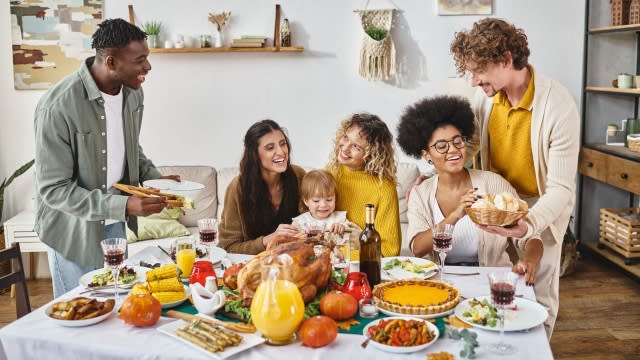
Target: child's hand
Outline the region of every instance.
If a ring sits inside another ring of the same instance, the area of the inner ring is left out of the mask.
[[[345,230],[345,226],[343,224],[339,224],[332,224],[330,230],[330,232],[335,233],[339,235],[341,235],[343,234]]]

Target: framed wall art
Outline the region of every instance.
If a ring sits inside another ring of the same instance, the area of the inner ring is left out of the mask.
[[[488,15],[492,14],[492,0],[437,0],[437,15]]]
[[[102,10],[103,0],[32,0],[26,1],[10,0],[11,32],[13,55],[14,83],[15,89],[22,90],[47,89],[67,75],[77,70],[85,58],[94,54],[91,48],[91,37],[102,20]]]

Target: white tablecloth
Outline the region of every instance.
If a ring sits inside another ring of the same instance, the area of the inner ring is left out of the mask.
[[[43,306],[24,317],[0,329],[0,359],[22,360],[29,359],[66,359],[100,360],[115,359],[209,359],[213,358],[159,332],[156,328],[174,320],[163,317],[155,326],[147,328],[136,328],[126,324],[114,314],[103,322],[85,328],[71,328],[58,326],[45,315]],[[455,341],[443,336],[425,350],[410,354],[393,354],[383,352],[370,345],[364,350],[360,345],[365,338],[361,335],[339,334],[335,342],[326,347],[315,349],[304,347],[299,341],[289,345],[278,347],[261,345],[235,355],[231,359],[365,359],[425,359],[425,353],[447,351],[454,354],[458,360],[463,344],[462,340]],[[513,332],[505,333],[505,339],[519,350],[513,356],[499,357],[489,352],[485,347],[499,339],[499,332],[474,329],[477,333],[480,347],[476,348],[476,359],[554,359],[542,325],[525,332]],[[497,268],[486,268],[456,267],[450,266],[447,271],[467,272],[478,271],[482,275],[474,276],[449,276],[465,298],[487,295],[489,288],[486,273]],[[535,298],[531,287],[524,287],[523,281],[519,281],[516,293],[530,299]],[[79,287],[61,297],[67,299],[76,295],[82,289]],[[242,255],[230,255],[232,262],[247,258]]]

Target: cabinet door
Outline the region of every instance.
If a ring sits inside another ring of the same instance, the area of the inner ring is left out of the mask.
[[[617,187],[636,194],[640,194],[640,165],[636,162],[612,156],[608,156],[607,163],[607,183]]]
[[[605,182],[607,181],[607,161],[608,155],[588,148],[581,148],[580,152],[578,169],[580,173],[600,181]]]

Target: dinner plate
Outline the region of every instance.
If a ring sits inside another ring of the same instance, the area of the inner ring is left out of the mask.
[[[432,314],[419,315],[413,314],[410,315],[408,314],[399,313],[381,308],[379,306],[379,311],[389,316],[402,317],[413,317],[423,319],[429,319],[441,317],[448,315],[452,313],[453,313],[454,309],[449,310],[444,312]]]
[[[187,285],[183,285],[184,287],[184,298],[174,301],[162,304],[161,303],[163,309],[170,309],[177,306],[181,304],[191,296],[191,289]]]
[[[143,186],[157,189],[161,192],[189,197],[189,198],[194,200],[197,196],[205,187],[205,185],[195,182],[186,180],[178,181],[180,182],[170,179],[155,179],[143,182]]]
[[[239,345],[225,348],[224,351],[215,353],[211,352],[184,339],[176,335],[176,330],[189,323],[182,320],[178,320],[158,327],[157,330],[175,339],[212,357],[216,359],[225,359],[245,350],[249,349],[257,345],[259,345],[265,342],[264,338],[256,334],[236,333],[243,338]]]
[[[106,319],[116,310],[115,307],[109,312],[99,316],[93,318],[81,320],[63,320],[54,318],[50,316],[53,311],[53,303],[45,309],[45,313],[50,320],[59,325],[67,327],[83,327],[91,325],[96,324]]]
[[[208,255],[208,256],[200,260],[211,260],[213,264],[217,264],[221,262],[227,255],[227,251],[222,248],[216,246],[211,248],[211,252],[212,252],[211,256]]]
[[[398,319],[411,320],[424,321],[430,331],[436,335],[431,340],[431,341],[421,345],[413,346],[393,346],[379,343],[372,339],[369,342],[369,344],[379,349],[387,352],[400,353],[409,353],[418,351],[422,350],[426,348],[432,344],[438,339],[439,335],[439,331],[437,327],[429,321],[425,321],[420,318],[400,316],[401,317],[391,317],[380,319],[373,321],[366,326],[363,330],[363,335],[368,338],[369,337],[368,332],[369,328],[376,325],[382,320],[389,321],[387,320]]]
[[[87,289],[94,289],[99,290],[104,293],[108,293],[115,294],[115,290],[113,286],[113,282],[108,283],[106,287],[102,286],[96,287],[91,287],[87,286],[92,282],[94,275],[100,274],[104,272],[106,268],[102,268],[87,273],[81,276],[79,280],[79,285]],[[147,280],[145,275],[149,268],[138,266],[133,266],[136,273],[136,278],[129,283],[125,284],[118,283],[118,293],[125,293],[129,292],[132,287],[137,283],[143,283]]]
[[[436,275],[438,270],[436,264],[430,260],[421,258],[404,256],[396,256],[392,257],[383,257],[381,263],[381,270],[382,268],[381,279],[384,281],[401,280],[414,278],[427,279]],[[396,266],[388,270],[384,270],[385,265],[390,261],[395,259],[402,261],[408,260],[417,265],[429,265],[429,267],[424,268],[424,273],[421,274],[404,270],[401,266]]]
[[[538,303],[524,298],[515,297],[514,303],[516,308],[515,310],[505,310],[505,317],[504,331],[518,331],[530,329],[543,323],[548,318],[548,313],[544,307]],[[469,301],[473,299],[467,299],[459,304],[455,309],[455,315],[464,322],[475,327],[486,330],[495,331],[500,331],[499,323],[494,327],[473,323],[470,318],[464,317],[462,314],[470,309]],[[490,302],[490,296],[480,296],[474,298],[480,301],[486,299]]]

